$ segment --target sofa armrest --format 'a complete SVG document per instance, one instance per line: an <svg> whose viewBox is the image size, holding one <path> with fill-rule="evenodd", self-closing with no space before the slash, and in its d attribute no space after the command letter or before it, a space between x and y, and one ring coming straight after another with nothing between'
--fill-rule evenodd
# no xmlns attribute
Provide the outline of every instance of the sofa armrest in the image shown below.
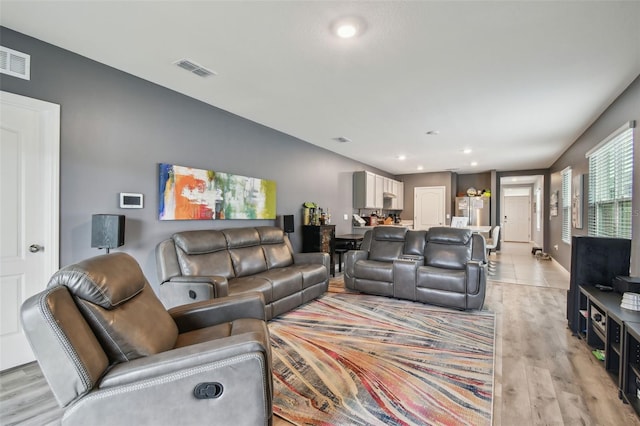
<svg viewBox="0 0 640 426"><path fill-rule="evenodd" d="M486 278L486 271L487 267L486 263L478 261L468 261L466 264L466 281L467 287L466 292L470 295L475 295L479 293L482 289L480 288L484 285Z"/></svg>
<svg viewBox="0 0 640 426"><path fill-rule="evenodd" d="M235 356L252 352L264 352L267 360L268 349L264 347L257 335L246 333L187 346L122 363L116 365L104 375L99 385L100 389L121 386L146 380L177 372L196 368L202 365L227 359Z"/></svg>
<svg viewBox="0 0 640 426"><path fill-rule="evenodd" d="M327 270L328 274L330 274L330 257L328 253L320 252L313 252L309 253L294 253L293 256L294 264L321 264L325 266Z"/></svg>
<svg viewBox="0 0 640 426"><path fill-rule="evenodd" d="M170 308L199 301L228 296L228 283L226 278L221 276L178 276L171 278L160 285L160 298L167 309Z"/></svg>
<svg viewBox="0 0 640 426"><path fill-rule="evenodd" d="M344 276L345 286L350 289L355 290L355 285L354 281L355 277L354 267L356 262L359 260L367 260L369 251L359 250L353 250L345 253L344 264Z"/></svg>
<svg viewBox="0 0 640 426"><path fill-rule="evenodd" d="M64 419L67 424L194 424L211 417L221 424L271 424L272 412L272 386L269 353L263 342L269 339L260 333L245 333L181 348L119 364L107 373L97 388L71 406L65 413ZM214 391L223 394L219 399L199 399L194 396L196 389L208 384L214 387ZM265 326L265 335L269 336Z"/></svg>
<svg viewBox="0 0 640 426"><path fill-rule="evenodd" d="M262 294L257 292L249 292L249 293L234 295L216 299L212 299L171 308L169 312L178 327L179 332L182 333L195 329L199 329L242 318L253 318L262 320L266 320L265 311L265 303Z"/></svg>
<svg viewBox="0 0 640 426"><path fill-rule="evenodd" d="M416 300L417 274L417 270L419 266L424 264L424 258L421 256L401 256L401 258L397 259L393 262L393 289L394 297L397 298L411 300Z"/></svg>

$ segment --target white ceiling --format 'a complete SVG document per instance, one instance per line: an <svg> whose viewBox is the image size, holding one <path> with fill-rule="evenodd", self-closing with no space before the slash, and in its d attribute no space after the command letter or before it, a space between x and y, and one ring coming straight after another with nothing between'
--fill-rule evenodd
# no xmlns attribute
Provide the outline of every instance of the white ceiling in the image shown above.
<svg viewBox="0 0 640 426"><path fill-rule="evenodd" d="M316 145L395 174L416 173L420 164L425 172L455 169L459 173L547 168L640 73L640 2L518 1L503 2L385 1L366 2L298 1L52 1L0 1L0 24L169 88ZM364 33L353 39L339 39L329 31L337 18L355 16L367 25ZM172 64L185 57L215 71L217 75L202 80ZM333 138L343 136L352 141L338 144ZM425 134L429 130L440 131L438 137ZM473 149L472 154L462 154L464 147Z"/></svg>

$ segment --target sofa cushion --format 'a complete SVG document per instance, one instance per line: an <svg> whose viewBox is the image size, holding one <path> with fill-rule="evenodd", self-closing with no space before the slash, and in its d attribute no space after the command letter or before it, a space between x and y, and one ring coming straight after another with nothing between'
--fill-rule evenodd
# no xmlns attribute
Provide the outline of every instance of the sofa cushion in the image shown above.
<svg viewBox="0 0 640 426"><path fill-rule="evenodd" d="M189 276L222 276L228 279L235 276L234 270L229 253L227 250L203 254L193 255L188 255L180 248L176 247L176 252L182 275Z"/></svg>
<svg viewBox="0 0 640 426"><path fill-rule="evenodd" d="M425 265L442 268L462 270L471 258L472 251L471 242L472 233L469 229L441 227L436 227L429 230L427 234L427 243L425 249Z"/></svg>
<svg viewBox="0 0 640 426"><path fill-rule="evenodd" d="M378 281L393 282L393 263L370 260L357 260L354 266L354 275L360 279Z"/></svg>
<svg viewBox="0 0 640 426"><path fill-rule="evenodd" d="M174 234L172 237L177 247L183 250L185 254L192 255L210 253L216 252L227 249L227 241L224 234L220 231L216 230L199 230L197 231L186 231Z"/></svg>
<svg viewBox="0 0 640 426"><path fill-rule="evenodd" d="M106 257L98 256L63 268L53 275L49 282L48 287L63 285L67 287L74 297L83 299L108 310L112 309L134 297L142 291L147 281L136 261L123 253Z"/></svg>
<svg viewBox="0 0 640 426"><path fill-rule="evenodd" d="M231 259L236 277L243 277L253 275L267 270L267 266L263 250L260 244L260 237L256 228L233 228L222 231L225 235Z"/></svg>
<svg viewBox="0 0 640 426"><path fill-rule="evenodd" d="M244 294L248 292L255 291L262 293L266 305L274 301L272 289L273 287L271 281L265 278L254 276L244 276L246 277L235 278L229 281L229 295Z"/></svg>
<svg viewBox="0 0 640 426"><path fill-rule="evenodd" d="M466 271L462 270L452 270L435 267L425 266L419 266L417 272L417 287L420 288L422 287L437 290L449 291L462 294L466 293Z"/></svg>
<svg viewBox="0 0 640 426"><path fill-rule="evenodd" d="M468 229L445 227L434 227L429 229L427 236L427 241L436 243L445 244L467 245L472 235L472 231Z"/></svg>
<svg viewBox="0 0 640 426"><path fill-rule="evenodd" d="M263 278L271 282L272 288L273 299L278 300L291 295L302 290L302 285L303 279L301 273L293 269L285 267L286 268L279 268L266 271L256 275L258 277Z"/></svg>
<svg viewBox="0 0 640 426"><path fill-rule="evenodd" d="M61 269L51 278L49 286L63 285L68 288L80 310L103 347L111 363L128 361L172 349L178 333L176 324L156 296L143 274L138 263L129 255L121 252L102 256L98 256Z"/></svg>
<svg viewBox="0 0 640 426"><path fill-rule="evenodd" d="M421 230L411 230L406 233L405 238L404 249L403 254L407 255L418 256L424 256L424 252L426 241L426 235L427 231Z"/></svg>
<svg viewBox="0 0 640 426"><path fill-rule="evenodd" d="M181 275L192 276L222 276L228 279L235 276L233 266L227 248L227 242L225 236L221 231L213 230L203 230L199 231L188 231L177 233L172 236L175 246L176 255L180 269Z"/></svg>
<svg viewBox="0 0 640 426"><path fill-rule="evenodd" d="M321 264L302 264L298 265L293 265L289 268L299 271L302 275L302 288L305 289L318 284L325 282L327 279L327 270L325 266Z"/></svg>

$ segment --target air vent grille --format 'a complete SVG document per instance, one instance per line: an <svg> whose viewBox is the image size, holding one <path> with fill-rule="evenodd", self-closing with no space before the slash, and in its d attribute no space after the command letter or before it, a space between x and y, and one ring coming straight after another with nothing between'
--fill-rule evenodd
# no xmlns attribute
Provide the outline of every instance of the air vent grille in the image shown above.
<svg viewBox="0 0 640 426"><path fill-rule="evenodd" d="M0 73L5 74L24 79L30 80L30 55L7 48L3 46L0 46Z"/></svg>
<svg viewBox="0 0 640 426"><path fill-rule="evenodd" d="M182 59L174 62L177 66L186 70L198 76L203 77L208 77L212 75L218 75L215 72L191 60L187 59Z"/></svg>

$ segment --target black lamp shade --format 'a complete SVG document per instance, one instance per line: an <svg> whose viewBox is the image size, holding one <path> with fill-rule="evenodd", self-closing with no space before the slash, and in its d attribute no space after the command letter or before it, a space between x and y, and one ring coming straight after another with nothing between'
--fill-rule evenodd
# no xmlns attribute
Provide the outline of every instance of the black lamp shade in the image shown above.
<svg viewBox="0 0 640 426"><path fill-rule="evenodd" d="M125 215L95 214L92 218L91 247L96 248L115 248L124 245Z"/></svg>

